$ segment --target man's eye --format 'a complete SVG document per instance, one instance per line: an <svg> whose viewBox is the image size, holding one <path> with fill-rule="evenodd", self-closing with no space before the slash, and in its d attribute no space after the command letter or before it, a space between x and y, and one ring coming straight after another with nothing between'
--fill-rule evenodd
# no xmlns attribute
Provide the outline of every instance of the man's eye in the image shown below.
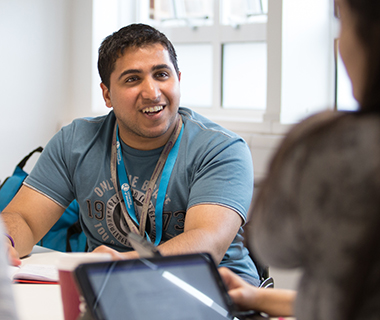
<svg viewBox="0 0 380 320"><path fill-rule="evenodd" d="M157 78L166 78L170 75L166 72L158 72L156 75Z"/></svg>
<svg viewBox="0 0 380 320"><path fill-rule="evenodd" d="M128 78L124 81L128 83L134 82L138 80L138 77L137 76L133 76Z"/></svg>

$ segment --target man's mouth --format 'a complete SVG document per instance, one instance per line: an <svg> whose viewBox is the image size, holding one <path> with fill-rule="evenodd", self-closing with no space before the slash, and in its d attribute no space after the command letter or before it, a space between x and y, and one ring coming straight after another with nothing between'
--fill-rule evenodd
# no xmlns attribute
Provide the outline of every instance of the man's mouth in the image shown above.
<svg viewBox="0 0 380 320"><path fill-rule="evenodd" d="M153 113L157 113L164 109L164 106L151 106L153 107L148 107L142 110L143 113L148 114Z"/></svg>

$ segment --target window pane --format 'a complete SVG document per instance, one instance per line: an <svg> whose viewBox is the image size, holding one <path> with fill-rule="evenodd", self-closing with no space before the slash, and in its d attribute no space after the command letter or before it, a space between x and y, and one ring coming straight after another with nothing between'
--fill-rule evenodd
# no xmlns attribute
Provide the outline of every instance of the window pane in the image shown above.
<svg viewBox="0 0 380 320"><path fill-rule="evenodd" d="M150 3L150 8L149 17L153 20L155 25L160 26L194 26L211 25L213 22L213 0L152 0Z"/></svg>
<svg viewBox="0 0 380 320"><path fill-rule="evenodd" d="M236 26L242 24L262 22L267 22L268 4L268 0L222 0L222 6L221 23L225 25L229 25Z"/></svg>
<svg viewBox="0 0 380 320"><path fill-rule="evenodd" d="M222 103L224 108L239 108L264 110L266 107L267 81L267 48L266 43L259 42L253 43L225 44L223 48L223 84Z"/></svg>
<svg viewBox="0 0 380 320"><path fill-rule="evenodd" d="M175 46L178 58L178 63L181 74L181 106L198 107L211 107L212 103L212 48L211 44L175 44Z"/></svg>
<svg viewBox="0 0 380 320"><path fill-rule="evenodd" d="M154 1L150 1L150 9L149 16L150 14L150 19L161 21L162 20L166 20L174 18L175 16L174 8L172 0L156 0Z"/></svg>
<svg viewBox="0 0 380 320"><path fill-rule="evenodd" d="M282 49L282 67L281 114L281 122L288 124L297 122L312 114L332 106L334 102L334 81L332 72L334 55L332 32L332 2L328 0L294 0L283 2Z"/></svg>

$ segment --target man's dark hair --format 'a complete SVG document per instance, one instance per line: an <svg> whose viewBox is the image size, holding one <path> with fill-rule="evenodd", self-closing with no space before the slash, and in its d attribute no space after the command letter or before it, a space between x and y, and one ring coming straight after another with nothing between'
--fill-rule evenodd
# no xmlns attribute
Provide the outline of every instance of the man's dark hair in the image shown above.
<svg viewBox="0 0 380 320"><path fill-rule="evenodd" d="M364 90L361 103L361 109L365 111L380 111L380 31L380 1L376 0L345 0L353 12L356 19L356 31L360 41L364 45L366 54L366 64Z"/></svg>
<svg viewBox="0 0 380 320"><path fill-rule="evenodd" d="M99 49L98 65L98 69L101 80L108 89L110 88L110 77L112 72L114 71L116 60L123 55L125 50L131 47L136 47L138 48L156 44L161 44L169 53L170 59L178 76L179 72L176 53L172 44L164 34L149 25L141 24L131 24L110 35L104 39Z"/></svg>

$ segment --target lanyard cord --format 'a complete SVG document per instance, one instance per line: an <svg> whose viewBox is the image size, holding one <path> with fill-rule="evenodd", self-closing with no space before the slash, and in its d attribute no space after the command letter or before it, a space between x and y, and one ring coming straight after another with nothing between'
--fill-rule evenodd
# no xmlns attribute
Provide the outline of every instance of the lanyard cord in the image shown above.
<svg viewBox="0 0 380 320"><path fill-rule="evenodd" d="M120 204L122 212L131 232L144 236L148 211L150 202L157 179L162 174L157 196L155 212L156 228L156 233L155 246L160 243L162 235L162 224L163 206L167 188L171 173L178 155L179 146L183 131L182 120L180 115L175 127L159 158L148 185L145 195L141 214L140 223L138 222L134 206L133 196L131 190L122 155L117 123L115 125L112 142L110 170L111 168L111 178L120 202L122 203L119 194L120 186L125 205ZM119 178L119 185L117 177Z"/></svg>

